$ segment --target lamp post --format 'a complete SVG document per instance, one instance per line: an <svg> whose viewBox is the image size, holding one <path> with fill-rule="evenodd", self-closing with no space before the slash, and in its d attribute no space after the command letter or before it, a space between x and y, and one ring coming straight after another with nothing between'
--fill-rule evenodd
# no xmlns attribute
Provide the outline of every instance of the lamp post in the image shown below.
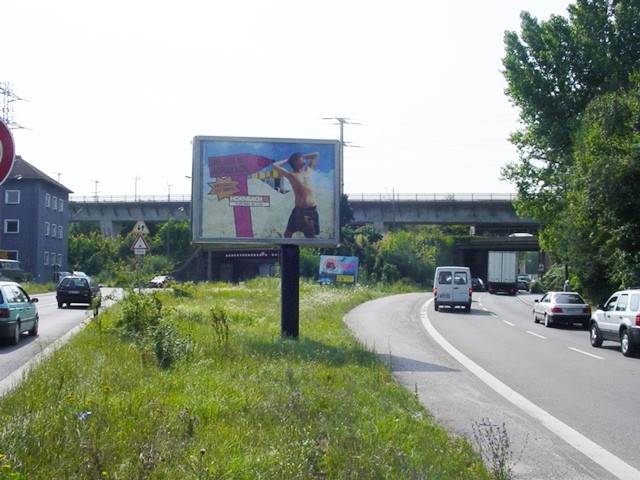
<svg viewBox="0 0 640 480"><path fill-rule="evenodd" d="M167 260L169 260L170 250L170 231L172 224L172 223L175 219L175 217L172 210L169 211L169 216L167 222L167 231L166 252ZM184 207L179 207L177 210L180 212L184 212Z"/></svg>
<svg viewBox="0 0 640 480"><path fill-rule="evenodd" d="M137 201L137 185L138 181L140 178L139 176L135 176L134 179L134 201L138 202Z"/></svg>

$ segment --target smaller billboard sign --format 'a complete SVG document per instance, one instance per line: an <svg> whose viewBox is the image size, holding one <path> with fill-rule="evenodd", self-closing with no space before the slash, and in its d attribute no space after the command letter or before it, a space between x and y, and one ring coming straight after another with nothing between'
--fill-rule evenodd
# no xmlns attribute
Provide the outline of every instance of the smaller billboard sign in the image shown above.
<svg viewBox="0 0 640 480"><path fill-rule="evenodd" d="M320 258L320 263L318 279L320 283L338 283L353 284L357 283L357 278L359 261L358 257L334 256L322 255Z"/></svg>

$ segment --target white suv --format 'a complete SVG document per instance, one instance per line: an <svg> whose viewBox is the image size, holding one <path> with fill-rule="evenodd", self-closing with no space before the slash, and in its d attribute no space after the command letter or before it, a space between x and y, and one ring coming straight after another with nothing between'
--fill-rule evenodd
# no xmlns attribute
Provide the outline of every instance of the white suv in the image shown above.
<svg viewBox="0 0 640 480"><path fill-rule="evenodd" d="M628 357L635 355L640 346L640 287L621 291L612 295L604 305L598 305L590 321L590 336L591 346L600 347L604 340L620 342L622 354Z"/></svg>

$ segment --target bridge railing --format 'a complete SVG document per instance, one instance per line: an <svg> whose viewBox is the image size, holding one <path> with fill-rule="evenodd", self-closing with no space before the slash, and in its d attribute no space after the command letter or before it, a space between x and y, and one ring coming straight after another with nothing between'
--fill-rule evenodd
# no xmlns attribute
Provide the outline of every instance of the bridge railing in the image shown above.
<svg viewBox="0 0 640 480"><path fill-rule="evenodd" d="M423 201L488 201L495 200L499 201L512 200L516 198L516 194L488 193L417 193L413 194L401 193L362 193L358 194L347 194L350 201L414 201L418 202ZM104 195L100 196L90 195L71 195L68 201L80 203L124 203L147 202L191 202L191 195Z"/></svg>
<svg viewBox="0 0 640 480"><path fill-rule="evenodd" d="M515 200L517 196L516 194L484 193L418 193L414 194L392 193L386 193L382 194L347 194L350 201L414 201L418 202L431 201L489 201L494 200L498 201Z"/></svg>
<svg viewBox="0 0 640 480"><path fill-rule="evenodd" d="M84 203L133 203L138 202L142 203L161 202L178 202L182 203L191 201L191 195L165 195L111 195L101 195L103 196L88 195L84 196L80 195L69 195L69 202Z"/></svg>

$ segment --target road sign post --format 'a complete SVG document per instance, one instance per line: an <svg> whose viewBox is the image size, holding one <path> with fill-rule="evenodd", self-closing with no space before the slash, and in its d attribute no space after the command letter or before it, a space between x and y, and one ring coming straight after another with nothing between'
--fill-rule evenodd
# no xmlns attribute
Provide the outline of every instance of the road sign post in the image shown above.
<svg viewBox="0 0 640 480"><path fill-rule="evenodd" d="M6 179L12 170L15 159L15 146L11 132L7 126L0 120L0 186Z"/></svg>

